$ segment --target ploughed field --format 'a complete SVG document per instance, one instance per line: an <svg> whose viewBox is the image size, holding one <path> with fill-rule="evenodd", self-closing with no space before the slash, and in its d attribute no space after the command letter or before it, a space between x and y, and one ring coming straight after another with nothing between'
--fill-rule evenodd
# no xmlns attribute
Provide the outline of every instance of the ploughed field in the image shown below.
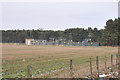
<svg viewBox="0 0 120 80"><path fill-rule="evenodd" d="M91 47L73 46L47 46L31 45L31 46L19 44L2 44L2 67L3 77L6 78L24 77L27 77L28 73L27 72L27 66L30 65L31 67L32 78L33 77L55 77L56 75L59 77L65 77L65 70L67 76L67 70L69 69L70 59L74 60L73 61L74 67L78 72L78 69L81 69L86 67L88 69L89 69L89 58L92 57L92 59L95 63L95 60L96 56L100 56L100 62L101 64L104 60L104 56L108 56L108 61L111 59L109 59L111 54L117 54L118 50L118 48L116 47ZM84 73L83 76L79 76L82 77L84 77ZM86 72L90 73L88 71ZM79 68L80 67L82 68ZM86 69L85 70L83 69L85 71ZM50 74L51 73L53 74Z"/></svg>

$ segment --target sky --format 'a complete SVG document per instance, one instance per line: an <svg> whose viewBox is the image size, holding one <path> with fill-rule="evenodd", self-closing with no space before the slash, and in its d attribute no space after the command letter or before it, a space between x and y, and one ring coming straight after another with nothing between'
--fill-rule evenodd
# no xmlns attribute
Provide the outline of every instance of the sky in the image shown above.
<svg viewBox="0 0 120 80"><path fill-rule="evenodd" d="M120 17L120 0L118 3L118 17Z"/></svg>
<svg viewBox="0 0 120 80"><path fill-rule="evenodd" d="M64 30L70 28L86 28L90 27L94 28L103 29L107 20L110 19L114 19L118 17L118 2L93 2L95 1L89 2L77 2L73 1L69 2L57 2L53 1L51 2L48 1L44 2L2 2L2 15L1 13L2 19L2 28L0 28L4 30L21 29L41 29L41 28L45 30Z"/></svg>

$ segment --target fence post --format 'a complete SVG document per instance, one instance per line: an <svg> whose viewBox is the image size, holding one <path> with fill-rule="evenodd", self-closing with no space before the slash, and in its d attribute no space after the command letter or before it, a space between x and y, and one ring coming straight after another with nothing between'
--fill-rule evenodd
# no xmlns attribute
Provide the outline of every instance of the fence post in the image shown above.
<svg viewBox="0 0 120 80"><path fill-rule="evenodd" d="M70 63L70 77L73 78L73 60L71 58Z"/></svg>
<svg viewBox="0 0 120 80"><path fill-rule="evenodd" d="M31 66L29 64L27 67L28 73L27 77L29 78L33 77L32 76Z"/></svg>
<svg viewBox="0 0 120 80"><path fill-rule="evenodd" d="M98 73L97 76L99 79L99 59L97 55L96 60L97 72Z"/></svg>
<svg viewBox="0 0 120 80"><path fill-rule="evenodd" d="M106 64L107 60L107 57L105 55L105 74L107 74L107 62Z"/></svg>
<svg viewBox="0 0 120 80"><path fill-rule="evenodd" d="M118 61L118 79L120 80L120 51L118 51L118 57L117 55Z"/></svg>
<svg viewBox="0 0 120 80"><path fill-rule="evenodd" d="M106 61L106 55L105 58L105 70L107 68Z"/></svg>
<svg viewBox="0 0 120 80"><path fill-rule="evenodd" d="M116 67L118 65L117 58L118 55L116 53Z"/></svg>
<svg viewBox="0 0 120 80"><path fill-rule="evenodd" d="M113 55L111 55L111 72L113 72Z"/></svg>
<svg viewBox="0 0 120 80"><path fill-rule="evenodd" d="M92 80L92 65L91 56L90 59L90 68L91 76L91 80Z"/></svg>

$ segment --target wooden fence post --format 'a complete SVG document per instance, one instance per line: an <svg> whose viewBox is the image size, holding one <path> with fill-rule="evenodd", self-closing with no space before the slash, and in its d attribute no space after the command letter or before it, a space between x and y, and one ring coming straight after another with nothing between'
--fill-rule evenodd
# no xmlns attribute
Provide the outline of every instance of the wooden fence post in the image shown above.
<svg viewBox="0 0 120 80"><path fill-rule="evenodd" d="M105 70L107 68L106 61L106 55L105 58Z"/></svg>
<svg viewBox="0 0 120 80"><path fill-rule="evenodd" d="M31 66L29 64L27 67L28 73L27 77L29 78L33 77L32 76Z"/></svg>
<svg viewBox="0 0 120 80"><path fill-rule="evenodd" d="M71 58L70 63L70 77L73 78L73 60Z"/></svg>
<svg viewBox="0 0 120 80"><path fill-rule="evenodd" d="M97 73L97 78L99 78L99 59L97 55L96 60L97 71L98 75Z"/></svg>
<svg viewBox="0 0 120 80"><path fill-rule="evenodd" d="M90 66L91 78L92 80L92 61L90 56Z"/></svg>
<svg viewBox="0 0 120 80"><path fill-rule="evenodd" d="M111 72L113 72L113 55L111 55Z"/></svg>
<svg viewBox="0 0 120 80"><path fill-rule="evenodd" d="M118 79L120 80L120 51L118 51L118 57L117 55L118 59Z"/></svg>
<svg viewBox="0 0 120 80"><path fill-rule="evenodd" d="M105 74L107 74L107 62L106 64L107 60L107 57L105 55Z"/></svg>
<svg viewBox="0 0 120 80"><path fill-rule="evenodd" d="M118 54L116 54L116 67L118 64L118 60L117 62L118 56Z"/></svg>

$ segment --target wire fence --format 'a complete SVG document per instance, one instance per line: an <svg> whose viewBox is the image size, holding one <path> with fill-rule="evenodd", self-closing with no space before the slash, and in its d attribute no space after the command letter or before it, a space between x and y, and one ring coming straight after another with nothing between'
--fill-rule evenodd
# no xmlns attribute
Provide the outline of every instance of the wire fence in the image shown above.
<svg viewBox="0 0 120 80"><path fill-rule="evenodd" d="M107 69L110 68L111 72L114 72L115 70L115 68L114 68L117 63L117 59L116 55L112 55L114 54L110 55L104 56L99 56L87 58L88 57L84 58L81 57L77 58L67 58L55 59L44 61L37 60L31 59L26 59L26 61L20 59L16 61L7 61L9 60L3 61L2 72L3 78L74 78L96 78L101 77L98 75L102 74L103 69L106 74L107 73L110 72ZM105 71L106 70L106 72Z"/></svg>

